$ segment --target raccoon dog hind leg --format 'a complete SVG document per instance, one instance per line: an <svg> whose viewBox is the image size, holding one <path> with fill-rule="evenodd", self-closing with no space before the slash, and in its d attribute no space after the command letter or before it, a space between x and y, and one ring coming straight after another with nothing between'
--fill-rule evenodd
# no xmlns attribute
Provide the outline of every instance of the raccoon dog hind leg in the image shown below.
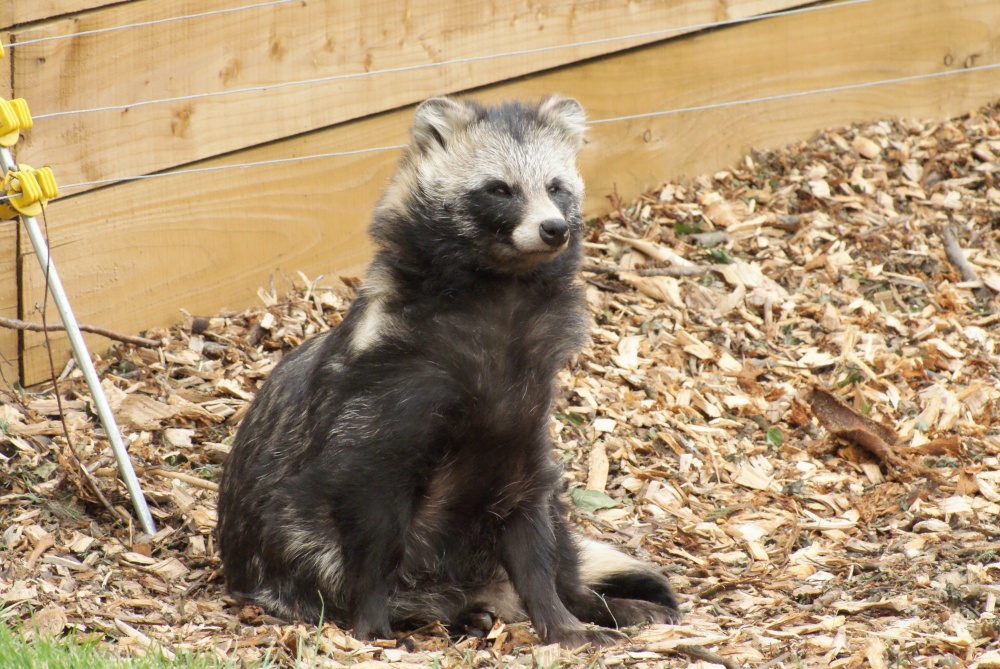
<svg viewBox="0 0 1000 669"><path fill-rule="evenodd" d="M677 602L667 580L646 564L571 532L560 497L561 473L553 459L548 427L555 374L586 340L589 324L577 272L581 258L583 185L575 161L583 142L584 113L577 101L554 96L535 104L507 103L493 108L437 97L418 106L407 152L375 211L370 231L379 249L343 324L306 342L277 365L257 395L237 433L220 486L218 538L228 589L281 617L317 620L321 615L352 627L359 638L388 637L394 627L440 620L454 626L495 613L508 617L528 615L542 640L572 646L615 642L621 635L611 629L590 629L584 623L613 627L677 618Z"/></svg>

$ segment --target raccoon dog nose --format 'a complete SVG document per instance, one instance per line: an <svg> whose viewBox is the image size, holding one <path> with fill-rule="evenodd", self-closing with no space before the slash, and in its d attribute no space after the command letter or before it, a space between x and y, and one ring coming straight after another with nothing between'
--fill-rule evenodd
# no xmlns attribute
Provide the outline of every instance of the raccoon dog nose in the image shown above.
<svg viewBox="0 0 1000 669"><path fill-rule="evenodd" d="M550 219L541 222L539 231L541 239L548 245L552 247L559 247L565 242L569 234L569 227L567 222L563 219Z"/></svg>

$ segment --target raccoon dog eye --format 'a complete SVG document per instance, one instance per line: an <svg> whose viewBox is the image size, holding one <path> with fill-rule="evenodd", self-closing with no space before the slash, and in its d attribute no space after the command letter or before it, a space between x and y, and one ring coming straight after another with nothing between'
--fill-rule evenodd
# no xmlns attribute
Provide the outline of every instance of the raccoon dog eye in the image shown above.
<svg viewBox="0 0 1000 669"><path fill-rule="evenodd" d="M494 196L508 198L512 196L512 190L510 186L501 182L496 182L488 186L488 192Z"/></svg>
<svg viewBox="0 0 1000 669"><path fill-rule="evenodd" d="M547 186L547 190L550 195L556 195L563 191L561 183L557 181L553 181Z"/></svg>

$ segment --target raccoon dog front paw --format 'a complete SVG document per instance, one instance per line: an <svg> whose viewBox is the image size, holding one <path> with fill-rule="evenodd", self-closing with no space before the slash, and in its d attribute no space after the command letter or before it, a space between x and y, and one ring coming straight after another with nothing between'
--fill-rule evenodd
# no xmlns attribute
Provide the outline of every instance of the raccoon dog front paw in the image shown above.
<svg viewBox="0 0 1000 669"><path fill-rule="evenodd" d="M635 599L618 598L608 597L605 601L611 614L618 626L625 627L647 623L658 624L669 624L676 623L681 616L676 604L672 606Z"/></svg>
<svg viewBox="0 0 1000 669"><path fill-rule="evenodd" d="M487 605L476 605L460 613L451 624L454 631L474 638L484 638L492 629L497 619L497 612L494 607Z"/></svg>

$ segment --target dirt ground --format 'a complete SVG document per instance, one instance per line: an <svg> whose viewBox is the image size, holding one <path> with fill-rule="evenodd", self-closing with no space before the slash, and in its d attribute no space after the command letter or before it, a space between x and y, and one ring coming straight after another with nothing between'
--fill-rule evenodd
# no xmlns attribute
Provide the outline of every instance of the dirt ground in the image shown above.
<svg viewBox="0 0 1000 669"><path fill-rule="evenodd" d="M365 645L330 624L317 629L285 624L232 601L223 593L214 541L216 482L237 424L256 390L285 351L341 321L357 279L282 277L260 294L261 306L242 313L188 316L172 331L151 331L161 348L115 345L97 362L160 530L153 537L141 535L79 372L70 368L59 383L68 443L51 387L24 394L6 384L0 408L0 528L4 550L0 578L3 617L9 622L34 616L40 633L96 635L118 655L194 648L249 665L267 653L288 665L303 657L307 666L528 666L559 662L581 666L876 667L999 667L997 600L1000 590L1000 172L1000 111L995 106L949 122L887 121L823 132L810 142L748 156L731 170L661 187L630 204L611 197L614 214L589 223L585 280L595 324L592 343L560 377L553 431L566 471L575 518L584 531L664 567L684 602L682 623L630 631L631 643L594 652L539 647L527 624L497 625L487 640L450 639L438 625L400 639Z"/></svg>

